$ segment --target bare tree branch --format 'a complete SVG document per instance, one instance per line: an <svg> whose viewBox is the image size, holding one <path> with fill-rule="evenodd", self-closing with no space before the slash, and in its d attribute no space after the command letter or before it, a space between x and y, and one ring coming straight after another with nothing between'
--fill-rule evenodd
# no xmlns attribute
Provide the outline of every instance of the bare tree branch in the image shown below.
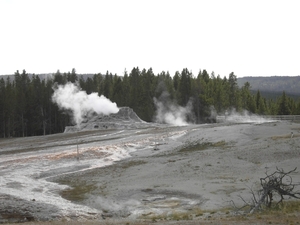
<svg viewBox="0 0 300 225"><path fill-rule="evenodd" d="M286 172L282 169L276 167L276 171L270 174L266 173L266 177L260 178L260 182L262 189L255 193L251 187L250 191L252 195L252 198L250 203L246 201L243 197L239 196L242 200L244 202L244 206L250 207L250 214L255 212L262 208L262 206L271 207L275 196L279 196L280 200L276 203L278 204L282 202L285 196L294 197L292 198L300 199L300 192L295 192L294 189L298 184L293 183L292 174L297 170L297 166L295 169Z"/></svg>

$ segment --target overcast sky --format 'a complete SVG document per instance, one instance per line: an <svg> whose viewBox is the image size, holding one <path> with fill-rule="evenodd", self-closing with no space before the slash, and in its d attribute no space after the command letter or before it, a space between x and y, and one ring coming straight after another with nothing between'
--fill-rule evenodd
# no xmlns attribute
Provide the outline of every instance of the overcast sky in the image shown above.
<svg viewBox="0 0 300 225"><path fill-rule="evenodd" d="M296 0L184 0L180 1L172 0L65 0L0 0L0 74L12 74L17 70L21 71L25 69L28 73L53 73L57 71L68 72L74 67L78 73L104 73L108 70L114 74L123 75L125 68L129 73L132 68L137 66L141 69L152 67L155 74L168 70L172 76L177 71L187 68L197 75L200 69L206 69L209 73L213 71L223 77L233 71L238 77L251 76L293 76L300 75L300 1Z"/></svg>

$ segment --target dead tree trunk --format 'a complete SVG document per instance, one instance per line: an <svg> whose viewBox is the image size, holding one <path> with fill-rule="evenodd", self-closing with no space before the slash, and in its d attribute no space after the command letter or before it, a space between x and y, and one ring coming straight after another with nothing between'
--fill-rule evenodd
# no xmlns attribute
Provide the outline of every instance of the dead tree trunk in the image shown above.
<svg viewBox="0 0 300 225"><path fill-rule="evenodd" d="M243 207L247 206L251 208L249 212L251 214L257 211L263 207L263 206L271 208L275 196L279 197L279 201L276 203L278 204L282 202L285 196L289 196L300 200L300 192L295 192L294 189L298 184L294 184L292 179L291 174L295 172L297 168L286 172L282 169L278 169L276 166L276 171L271 174L270 175L266 173L267 176L263 178L260 178L260 181L262 189L259 192L259 196L258 198L252 190L251 190L253 197L251 200L251 203L248 203L242 198L245 204Z"/></svg>
<svg viewBox="0 0 300 225"><path fill-rule="evenodd" d="M277 203L277 204L282 202L284 198L284 196L289 196L295 198L300 199L300 192L294 192L294 187L295 189L296 184L294 184L292 179L291 174L296 171L297 167L294 169L287 172L285 172L282 168L281 170L276 167L277 171L269 175L267 173L265 178L260 178L260 180L262 188L262 194L260 199L259 200L250 211L250 213L257 211L264 202L267 207L272 207L273 197L273 195L277 195L281 198L280 199ZM285 182L282 180L285 179Z"/></svg>

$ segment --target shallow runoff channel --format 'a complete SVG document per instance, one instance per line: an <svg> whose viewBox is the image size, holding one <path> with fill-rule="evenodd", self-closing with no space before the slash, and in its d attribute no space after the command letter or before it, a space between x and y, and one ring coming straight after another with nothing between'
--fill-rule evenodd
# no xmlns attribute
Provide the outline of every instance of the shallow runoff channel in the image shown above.
<svg viewBox="0 0 300 225"><path fill-rule="evenodd" d="M154 147L158 137L155 133L155 128L147 129L117 130L91 132L83 132L68 134L51 135L42 137L37 137L23 138L11 140L4 140L0 145L0 195L7 195L28 201L53 205L59 208L62 217L75 212L82 215L97 214L98 210L85 206L75 204L61 197L58 193L68 186L47 181L47 179L53 177L64 174L70 174L81 171L88 170L109 165L119 160L129 157L132 152L148 149ZM79 151L79 161L77 158L77 147ZM178 135L177 131L168 135Z"/></svg>

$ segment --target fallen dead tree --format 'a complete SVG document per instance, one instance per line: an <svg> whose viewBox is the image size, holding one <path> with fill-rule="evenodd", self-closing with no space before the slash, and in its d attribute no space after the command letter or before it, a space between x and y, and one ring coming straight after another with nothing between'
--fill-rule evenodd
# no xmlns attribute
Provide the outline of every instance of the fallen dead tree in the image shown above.
<svg viewBox="0 0 300 225"><path fill-rule="evenodd" d="M297 166L295 169L286 172L282 169L276 167L276 171L271 174L266 173L266 177L260 179L261 189L256 193L251 189L252 198L247 202L243 197L239 196L242 200L245 203L243 207L239 209L247 208L249 213L251 214L257 211L261 210L265 208L271 208L275 204L277 205L283 202L285 196L293 198L300 199L300 191L295 191L295 187L300 185L294 183L291 175L297 170Z"/></svg>

